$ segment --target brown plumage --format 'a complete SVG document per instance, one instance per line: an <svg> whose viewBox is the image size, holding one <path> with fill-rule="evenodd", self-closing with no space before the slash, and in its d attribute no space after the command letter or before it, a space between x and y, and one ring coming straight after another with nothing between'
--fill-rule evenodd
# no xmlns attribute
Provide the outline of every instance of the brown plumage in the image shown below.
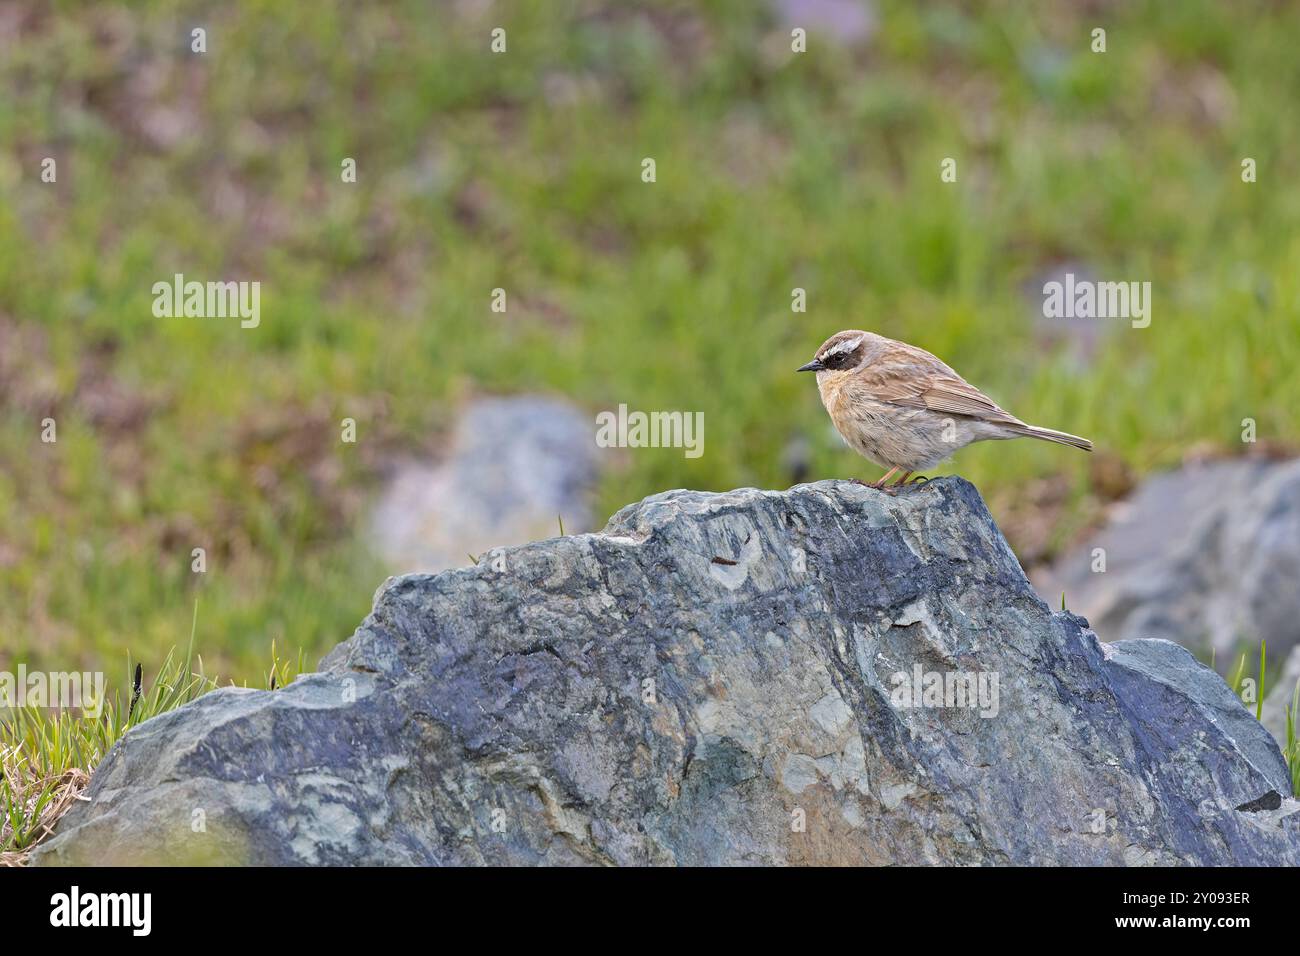
<svg viewBox="0 0 1300 956"><path fill-rule="evenodd" d="M831 337L819 348L813 360L797 371L815 371L821 398L838 432L856 452L890 471L873 486L880 487L900 468L905 473L895 484L903 484L913 473L932 467L974 441L1032 437L1091 451L1091 441L1055 430L1029 425L1008 413L936 357L923 349L862 330L845 330Z"/></svg>

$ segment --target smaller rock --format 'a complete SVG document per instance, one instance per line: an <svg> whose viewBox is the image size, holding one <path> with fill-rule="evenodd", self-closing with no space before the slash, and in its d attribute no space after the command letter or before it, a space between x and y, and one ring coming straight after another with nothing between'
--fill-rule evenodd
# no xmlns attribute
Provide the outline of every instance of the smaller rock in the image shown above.
<svg viewBox="0 0 1300 956"><path fill-rule="evenodd" d="M491 548L520 544L556 536L562 519L565 533L584 533L594 526L589 493L597 478L597 455L592 418L568 403L540 396L477 399L465 411L440 464L411 463L401 467L374 513L372 534L375 550L394 572L435 572L467 565Z"/></svg>
<svg viewBox="0 0 1300 956"><path fill-rule="evenodd" d="M1205 720L1233 750L1238 761L1254 771L1253 780L1269 782L1273 788L1289 788L1289 770L1278 749L1255 719L1253 709L1248 709L1217 674L1201 664L1183 646L1164 640L1131 640L1109 644L1106 658L1114 671L1137 675L1147 682L1154 681L1168 689L1169 693L1191 701ZM1181 738L1185 728L1172 729L1179 719L1165 695L1148 693L1134 696L1134 718L1144 723L1151 733ZM1212 758L1203 756L1197 759L1207 761Z"/></svg>
<svg viewBox="0 0 1300 956"><path fill-rule="evenodd" d="M1196 652L1214 652L1221 667L1231 667L1242 648L1257 648L1264 639L1270 655L1284 655L1300 642L1300 590L1294 586L1300 575L1300 459L1279 462L1251 459L1199 463L1151 478L1127 501L1116 506L1110 524L1048 569L1034 570L1032 580L1044 599L1059 601L1063 590L1070 609L1086 617L1104 640L1159 638L1175 641Z"/></svg>
<svg viewBox="0 0 1300 956"><path fill-rule="evenodd" d="M873 3L868 3L863 0L777 0L776 9L784 28L799 27L828 36L847 46L865 42L873 36L877 27L877 16Z"/></svg>
<svg viewBox="0 0 1300 956"><path fill-rule="evenodd" d="M1127 323L1106 319L1071 317L1051 317L1044 314L1045 288L1051 282L1066 283L1068 274L1072 274L1077 282L1095 282L1099 280L1094 270L1086 264L1075 262L1064 262L1045 267L1023 286L1023 294L1030 307L1036 337L1046 349L1064 348L1076 370L1083 370L1090 366L1105 340L1115 329L1127 327Z"/></svg>

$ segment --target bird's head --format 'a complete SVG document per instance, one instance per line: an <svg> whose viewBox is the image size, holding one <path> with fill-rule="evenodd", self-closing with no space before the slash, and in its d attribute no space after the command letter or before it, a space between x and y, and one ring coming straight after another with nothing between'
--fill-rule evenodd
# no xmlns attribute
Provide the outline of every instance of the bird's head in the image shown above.
<svg viewBox="0 0 1300 956"><path fill-rule="evenodd" d="M846 330L837 333L827 340L816 352L813 360L798 368L797 372L812 371L818 373L819 380L825 375L841 375L851 373L861 365L865 356L868 333L860 330Z"/></svg>

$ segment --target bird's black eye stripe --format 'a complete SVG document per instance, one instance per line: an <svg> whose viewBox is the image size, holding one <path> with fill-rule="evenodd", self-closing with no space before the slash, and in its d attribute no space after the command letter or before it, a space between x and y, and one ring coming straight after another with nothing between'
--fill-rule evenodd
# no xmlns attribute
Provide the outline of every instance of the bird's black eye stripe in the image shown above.
<svg viewBox="0 0 1300 956"><path fill-rule="evenodd" d="M822 360L822 364L827 368L838 370L849 367L850 361L854 352L839 351L830 354Z"/></svg>

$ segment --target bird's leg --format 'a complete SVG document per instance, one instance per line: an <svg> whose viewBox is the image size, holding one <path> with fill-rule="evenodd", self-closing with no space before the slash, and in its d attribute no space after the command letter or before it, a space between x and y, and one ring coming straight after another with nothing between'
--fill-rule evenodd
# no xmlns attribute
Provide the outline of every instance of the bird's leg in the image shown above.
<svg viewBox="0 0 1300 956"><path fill-rule="evenodd" d="M866 485L868 487L879 489L883 488L885 484L899 469L898 467L894 467L877 481Z"/></svg>
<svg viewBox="0 0 1300 956"><path fill-rule="evenodd" d="M907 484L909 477L914 473L911 471L907 471L895 481L893 487L901 486Z"/></svg>

